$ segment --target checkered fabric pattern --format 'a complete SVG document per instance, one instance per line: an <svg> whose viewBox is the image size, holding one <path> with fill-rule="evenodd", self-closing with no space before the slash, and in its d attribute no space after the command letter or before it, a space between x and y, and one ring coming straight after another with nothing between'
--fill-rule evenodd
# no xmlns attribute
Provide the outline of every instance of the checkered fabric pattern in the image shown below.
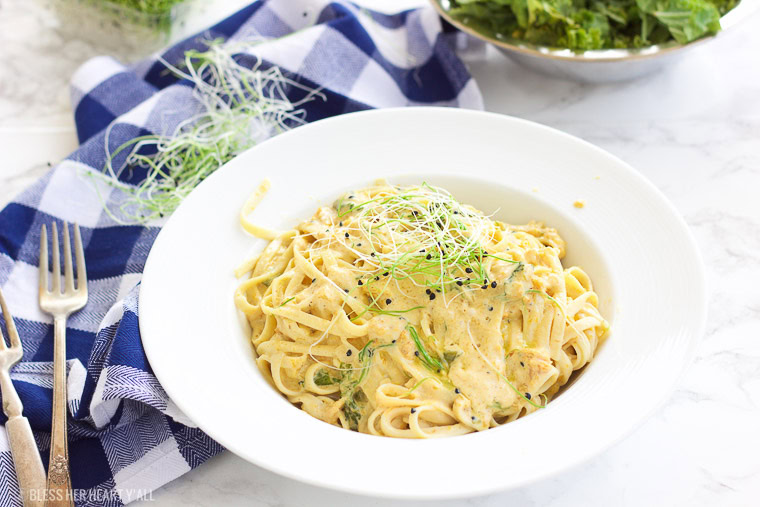
<svg viewBox="0 0 760 507"><path fill-rule="evenodd" d="M24 360L10 373L31 424L46 467L48 459L52 397L53 328L51 318L40 311L37 301L37 266L41 225L64 220L81 224L88 270L90 299L86 307L69 319L67 333L70 472L78 505L122 505L184 474L223 450L179 411L156 380L142 348L138 324L138 286L145 261L163 222L139 226L117 225L103 210L102 204L83 174L103 168L106 158L104 128L112 126L108 141L112 149L141 134L169 132L193 110L192 86L168 73L156 58L127 67L105 56L86 62L73 78L72 97L81 147L0 212L0 284L12 311L24 345ZM415 105L441 105L482 109L481 93L447 43L440 21L430 7L385 16L347 3L318 0L259 0L209 29L162 52L164 60L177 63L188 49L204 49L204 41L218 38L237 42L265 37L251 52L268 65L277 65L292 78L312 88L321 88L326 99L305 103L307 121L370 108ZM0 506L21 505L20 498L4 426L0 426ZM125 196L114 189L105 197L115 203Z"/></svg>

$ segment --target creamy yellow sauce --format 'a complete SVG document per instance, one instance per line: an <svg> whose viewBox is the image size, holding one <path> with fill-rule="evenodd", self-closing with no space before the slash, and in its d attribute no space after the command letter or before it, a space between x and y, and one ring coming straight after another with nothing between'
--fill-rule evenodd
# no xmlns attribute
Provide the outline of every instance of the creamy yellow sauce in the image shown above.
<svg viewBox="0 0 760 507"><path fill-rule="evenodd" d="M459 203L443 190L428 186L396 187L383 183L346 195L332 206L319 208L312 218L273 239L263 253L243 266L251 272L236 292L236 303L249 319L259 368L283 395L314 417L345 428L378 435L415 438L455 435L487 429L508 422L543 407L574 372L589 362L609 327L598 311L598 300L588 276L579 267L562 267L565 245L557 231L538 222L515 226L493 220L473 208Z"/></svg>

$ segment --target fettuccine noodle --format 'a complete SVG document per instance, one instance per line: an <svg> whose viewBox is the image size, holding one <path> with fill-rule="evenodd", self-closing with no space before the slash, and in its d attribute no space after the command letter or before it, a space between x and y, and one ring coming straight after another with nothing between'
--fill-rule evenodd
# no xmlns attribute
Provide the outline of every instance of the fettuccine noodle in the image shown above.
<svg viewBox="0 0 760 507"><path fill-rule="evenodd" d="M484 430L509 422L543 407L569 379L572 373L591 361L609 326L598 310L598 299L588 275L579 267L562 267L565 243L556 230L535 222L517 226L495 221L470 206L460 204L445 190L426 185L402 187L382 183L347 195L332 206L319 208L312 218L277 236L248 222L248 216L266 189L263 185L241 213L244 229L271 240L262 253L240 266L238 275L250 273L235 293L235 302L250 324L258 365L266 377L288 400L316 418L341 427L375 435L412 438L449 436Z"/></svg>

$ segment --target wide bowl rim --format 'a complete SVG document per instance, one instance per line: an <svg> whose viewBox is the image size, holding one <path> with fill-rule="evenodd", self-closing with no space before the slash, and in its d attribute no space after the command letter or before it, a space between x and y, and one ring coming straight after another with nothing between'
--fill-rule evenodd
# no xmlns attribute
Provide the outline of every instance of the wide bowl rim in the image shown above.
<svg viewBox="0 0 760 507"><path fill-rule="evenodd" d="M146 263L140 293L139 323L146 355L156 375L177 408L189 416L210 436L246 460L281 475L313 485L356 494L390 498L421 499L460 498L524 486L566 470L592 458L627 436L664 403L688 364L705 329L707 302L703 264L693 236L677 210L654 185L617 157L576 137L534 122L499 114L444 108L400 108L353 113L321 121L284 134L247 152L230 163L226 170L216 172L191 194L164 226ZM212 195L225 179L224 174L237 174L249 170L251 155L266 150L279 152L288 139L297 140L305 153L312 144L335 138L336 128L357 130L353 137L369 135L356 127L360 124L377 132L387 132L390 123L418 132L419 124L446 126L461 125L463 121L481 122L516 132L523 131L536 140L551 140L558 145L558 151L587 152L589 160L603 163L605 167L596 169L609 175L610 185L619 185L614 176L620 176L649 198L666 216L660 221L677 234L678 243L688 252L684 270L692 274L689 310L698 316L680 324L679 338L670 344L679 351L678 367L659 377L658 392L636 390L637 398L628 400L627 406L637 407L623 427L609 425L593 446L582 446L582 452L573 452L582 442L570 445L558 463L541 463L540 472L522 472L521 477L504 477L502 469L487 473L479 469L468 470L468 474L484 475L476 483L452 481L448 484L430 481L421 486L416 478L404 477L405 482L392 488L364 475L358 482L331 473L331 459L342 459L343 454L319 457L327 472L308 467L310 460L289 461L280 447L275 456L272 448L282 441L281 437L265 439L249 438L268 433L255 433L253 429L273 429L287 436L291 445L338 442L344 445L361 444L367 453L382 447L386 455L390 451L421 450L422 459L434 459L425 452L441 446L441 441L410 441L361 435L322 423L283 400L277 401L289 411L287 419L265 418L255 421L228 417L229 407L225 406L231 395L226 391L217 391L205 376L186 376L186 370L194 364L182 361L192 356L194 362L215 360L215 352L209 351L199 358L188 335L181 335L183 351L172 346L178 339L168 340L170 334L179 334L177 317L167 320L167 295L174 298L176 287L159 283L166 280L167 272L179 271L185 279L187 272L165 246L192 225L192 232L197 233L197 222L188 222L207 196ZM445 439L448 452L455 456L467 456L496 444L515 441L522 432L506 432L496 429L464 437ZM548 414L511 423L515 429L530 426L533 433L540 432L550 423L562 418ZM623 417L618 411L602 411L592 427L603 428L607 419ZM191 317L194 308L205 302L198 298L193 307L178 302ZM394 477L404 475L404 466L384 472ZM242 201L250 188L234 189ZM195 317L181 326L204 325ZM195 248L202 247L198 241L187 235L183 241L192 241ZM306 132L322 132L307 142ZM662 350L658 357L672 360L667 350ZM558 398L557 402L570 407L574 402ZM245 425L247 439L243 440L238 430ZM585 212L603 215L601 207L595 212L593 207ZM362 470L344 472L353 477ZM209 410L224 406L224 413ZM661 363L654 357L651 369ZM450 169L446 174L457 174L460 170ZM229 217L237 217L237 196L235 210ZM308 427L302 436L295 433ZM223 369L235 370L234 364ZM229 306L226 299L219 304ZM208 400L210 394L219 399ZM595 382L595 389L604 388ZM205 400L202 409L198 400ZM492 130L493 136L503 134ZM498 472L498 481L492 476Z"/></svg>
<svg viewBox="0 0 760 507"><path fill-rule="evenodd" d="M445 0L429 0L440 16L459 30L471 36L492 44L500 49L538 58L568 62L601 63L648 60L666 54L670 54L698 46L716 38L752 15L760 6L760 0L743 0L733 9L720 18L722 30L716 34L703 37L685 44L680 44L674 41L642 48L629 48L576 51L566 48L558 48L538 45L510 38L503 40L485 34L452 17L442 4Z"/></svg>

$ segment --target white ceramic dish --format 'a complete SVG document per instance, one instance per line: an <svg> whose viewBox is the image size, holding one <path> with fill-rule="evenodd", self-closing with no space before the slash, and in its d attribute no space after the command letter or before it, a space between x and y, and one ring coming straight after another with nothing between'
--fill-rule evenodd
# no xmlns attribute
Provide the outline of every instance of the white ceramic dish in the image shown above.
<svg viewBox="0 0 760 507"><path fill-rule="evenodd" d="M704 273L696 246L684 222L659 191L626 164L586 142L538 124L495 114L451 109L413 108L356 113L318 122L277 137L239 156L200 185L174 214L157 238L145 269L140 296L140 327L147 356L160 382L177 405L208 434L236 454L267 469L315 485L369 495L404 498L460 497L520 486L551 475L594 456L630 432L668 396L704 329L706 310ZM237 224L240 206L265 176L272 180L272 189L254 215L257 223L274 228L292 226L345 191L365 185L382 176L399 183L426 181L446 187L459 199L512 222L540 219L558 228L569 244L566 263L579 263L589 272L601 298L602 312L612 323L612 332L595 359L548 408L500 428L470 435L427 441L393 439L359 434L328 425L295 408L265 382L255 365L247 333L233 304L234 267L265 242L248 237ZM577 198L587 201L583 210L572 207Z"/></svg>

